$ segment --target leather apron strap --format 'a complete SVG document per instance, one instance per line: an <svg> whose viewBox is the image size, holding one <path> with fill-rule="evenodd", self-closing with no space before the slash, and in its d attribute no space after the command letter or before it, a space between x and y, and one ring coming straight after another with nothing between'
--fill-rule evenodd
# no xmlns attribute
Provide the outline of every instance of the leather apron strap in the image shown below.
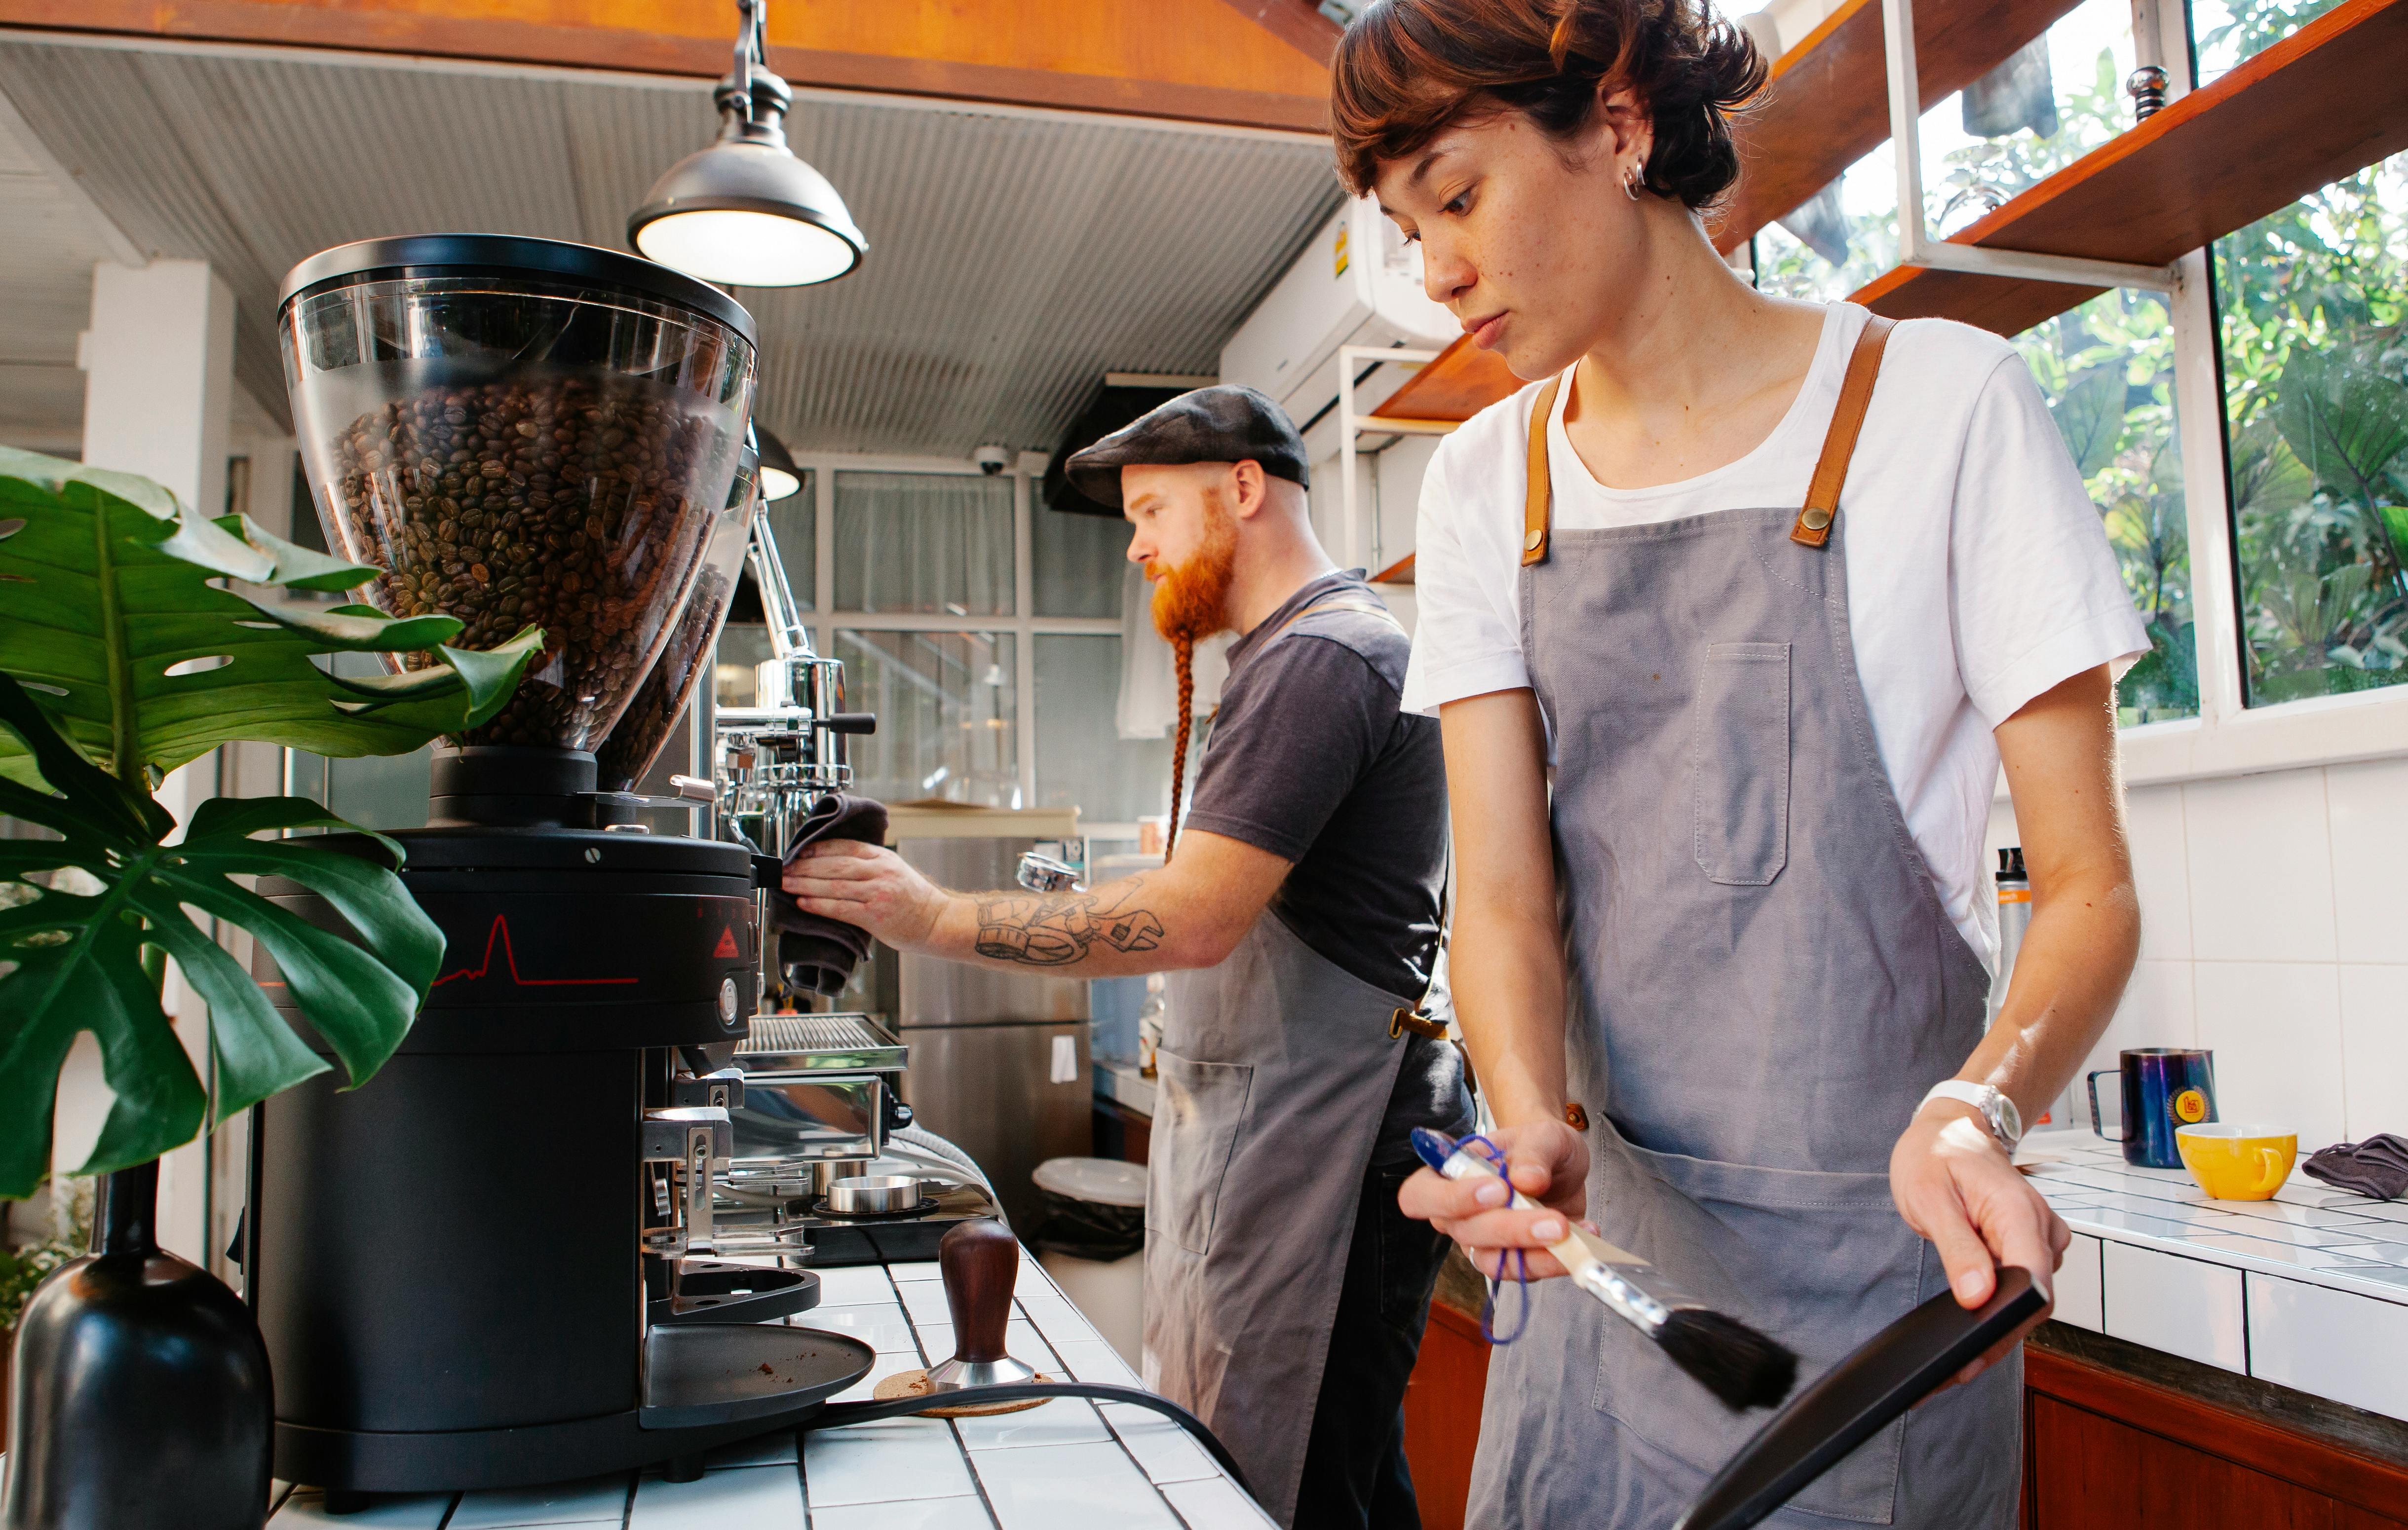
<svg viewBox="0 0 2408 1530"><path fill-rule="evenodd" d="M1896 321L1870 314L1851 353L1836 408L1791 539L1803 545L1819 548L1827 545L1853 452L1867 412L1885 345ZM1546 383L1535 400L1529 422L1522 564L1526 566L1543 563L1548 556L1552 500L1547 433L1563 378L1559 375Z"/></svg>
<svg viewBox="0 0 2408 1530"><path fill-rule="evenodd" d="M1833 418L1802 508L1790 535L1793 541L1817 549L1826 545L1837 512L1841 493L1875 383L1882 355L1896 321L1878 315L1870 315L1851 355Z"/></svg>

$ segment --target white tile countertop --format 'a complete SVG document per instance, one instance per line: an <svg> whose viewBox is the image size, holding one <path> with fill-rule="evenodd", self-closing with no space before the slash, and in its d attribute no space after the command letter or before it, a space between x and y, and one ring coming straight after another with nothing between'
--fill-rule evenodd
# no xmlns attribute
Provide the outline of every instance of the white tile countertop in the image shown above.
<svg viewBox="0 0 2408 1530"><path fill-rule="evenodd" d="M1254 1530L1272 1523L1182 1429L1158 1414L1128 1406L1060 1398L1017 1414L960 1420L900 1419L811 1432L780 1431L713 1453L700 1480L671 1483L651 1469L553 1486L382 1499L359 1513L328 1516L313 1489L291 1491L270 1520L274 1529L501 1530L538 1525L644 1530ZM822 1304L789 1323L844 1332L871 1344L879 1357L870 1374L835 1401L867 1400L879 1379L951 1357L953 1338L936 1264L821 1268ZM1049 1377L1136 1386L1139 1380L1024 1249L1008 1348Z"/></svg>
<svg viewBox="0 0 2408 1530"><path fill-rule="evenodd" d="M2056 1320L2408 1421L2408 1201L2384 1202L2327 1186L2298 1172L2271 1201L2228 1201L2210 1198L2185 1171L2135 1167L2125 1161L2120 1148L2081 1129L2058 1129L2028 1136L2016 1161L2076 1235L2057 1278Z"/></svg>

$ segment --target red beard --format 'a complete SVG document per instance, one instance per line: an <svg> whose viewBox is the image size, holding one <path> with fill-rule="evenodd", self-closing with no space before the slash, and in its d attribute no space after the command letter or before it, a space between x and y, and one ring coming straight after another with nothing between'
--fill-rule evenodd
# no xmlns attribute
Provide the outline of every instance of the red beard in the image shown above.
<svg viewBox="0 0 2408 1530"><path fill-rule="evenodd" d="M1215 497L1207 500L1204 539L1185 562L1174 567L1167 567L1158 575L1150 608L1158 633L1183 654L1195 642L1227 628L1226 595L1233 579L1238 537L1234 516Z"/></svg>

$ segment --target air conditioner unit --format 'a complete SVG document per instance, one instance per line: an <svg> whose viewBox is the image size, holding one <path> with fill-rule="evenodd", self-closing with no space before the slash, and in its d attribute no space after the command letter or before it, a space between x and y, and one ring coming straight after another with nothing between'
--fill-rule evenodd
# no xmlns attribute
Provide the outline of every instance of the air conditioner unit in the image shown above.
<svg viewBox="0 0 2408 1530"><path fill-rule="evenodd" d="M1277 401L1302 431L1335 406L1339 390L1337 353L1341 345L1436 350L1459 336L1462 328L1451 312L1424 294L1421 250L1408 242L1370 198L1362 198L1341 208L1250 315L1222 350L1221 381L1252 386ZM1357 408L1371 408L1411 375L1401 367L1380 367L1358 397Z"/></svg>

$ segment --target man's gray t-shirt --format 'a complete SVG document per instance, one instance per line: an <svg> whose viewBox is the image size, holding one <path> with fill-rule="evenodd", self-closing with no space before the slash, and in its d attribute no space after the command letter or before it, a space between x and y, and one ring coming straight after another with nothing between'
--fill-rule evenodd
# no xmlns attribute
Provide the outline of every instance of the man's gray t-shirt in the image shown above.
<svg viewBox="0 0 2408 1530"><path fill-rule="evenodd" d="M1295 863L1268 908L1319 956L1410 1005L1423 998L1439 951L1447 834L1443 764L1437 721L1398 709L1410 642L1394 622L1365 611L1322 609L1297 614L1317 600L1375 605L1379 599L1355 570L1312 579L1229 650L1229 674L1200 764L1184 827L1239 839ZM1416 1125L1468 1131L1471 1113L1459 1056L1450 1044L1409 1034L1398 1078L1375 1143L1373 1162L1391 1165L1412 1158L1407 1134Z"/></svg>

